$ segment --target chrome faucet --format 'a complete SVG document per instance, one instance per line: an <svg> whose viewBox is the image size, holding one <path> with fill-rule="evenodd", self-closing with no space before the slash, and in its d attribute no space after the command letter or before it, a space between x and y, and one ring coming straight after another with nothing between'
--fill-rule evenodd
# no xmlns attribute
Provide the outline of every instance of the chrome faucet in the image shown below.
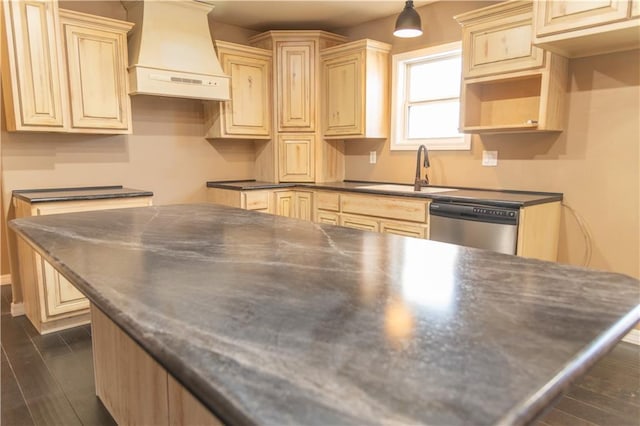
<svg viewBox="0 0 640 426"><path fill-rule="evenodd" d="M421 187L429 185L429 179L426 170L424 180L421 177L421 167L420 156L422 151L424 151L424 158L423 165L426 169L430 166L427 148L425 145L420 145L417 152L416 165L416 170L415 179L414 190L419 192Z"/></svg>

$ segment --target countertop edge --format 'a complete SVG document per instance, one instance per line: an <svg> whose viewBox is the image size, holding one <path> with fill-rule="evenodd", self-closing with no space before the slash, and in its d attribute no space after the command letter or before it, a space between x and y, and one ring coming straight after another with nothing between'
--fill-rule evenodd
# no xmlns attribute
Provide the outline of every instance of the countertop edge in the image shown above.
<svg viewBox="0 0 640 426"><path fill-rule="evenodd" d="M640 305L636 305L636 307L630 311L611 328L607 330L588 346L576 357L555 375L543 388L532 394L511 410L499 421L498 425L528 424L532 421L559 396L578 378L600 360L629 332L634 328L640 319Z"/></svg>

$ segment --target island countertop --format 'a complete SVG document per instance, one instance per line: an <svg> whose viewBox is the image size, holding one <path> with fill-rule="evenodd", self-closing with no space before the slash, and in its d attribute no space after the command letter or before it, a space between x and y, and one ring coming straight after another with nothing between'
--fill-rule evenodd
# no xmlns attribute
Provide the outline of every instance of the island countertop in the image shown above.
<svg viewBox="0 0 640 426"><path fill-rule="evenodd" d="M232 424L521 424L530 421L637 323L640 316L640 282L627 276L589 270L430 241L324 225L215 205L183 205L98 211L26 218L9 224L93 302L223 421Z"/></svg>
<svg viewBox="0 0 640 426"><path fill-rule="evenodd" d="M478 203L500 207L515 208L558 201L562 201L563 197L562 193L511 190L504 190L448 186L434 185L432 187L449 190L444 192L414 192L411 184L391 184L383 182L353 181L348 180L336 182L298 183L275 183L251 180L238 180L236 181L210 181L206 183L206 187L231 190L246 191L272 189L284 189L298 187L318 190L341 191L379 195L387 195L414 198L427 198L433 200ZM407 187L409 191L397 191L388 187Z"/></svg>

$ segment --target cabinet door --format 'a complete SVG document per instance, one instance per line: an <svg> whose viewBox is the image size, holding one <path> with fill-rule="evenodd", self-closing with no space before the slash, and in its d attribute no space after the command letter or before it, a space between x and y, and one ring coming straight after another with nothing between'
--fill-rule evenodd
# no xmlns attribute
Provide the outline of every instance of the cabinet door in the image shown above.
<svg viewBox="0 0 640 426"><path fill-rule="evenodd" d="M296 216L298 219L310 221L312 220L312 193L308 192L296 191L295 196L296 212Z"/></svg>
<svg viewBox="0 0 640 426"><path fill-rule="evenodd" d="M295 217L295 196L293 191L275 191L275 214L278 215L288 217Z"/></svg>
<svg viewBox="0 0 640 426"><path fill-rule="evenodd" d="M58 11L57 2L45 0L30 0L6 1L2 3L4 19L2 78L8 130L30 130L63 131L66 124L67 99L63 84L65 80L59 32Z"/></svg>
<svg viewBox="0 0 640 426"><path fill-rule="evenodd" d="M44 308L42 312L42 321L46 321L49 317L69 313L73 313L77 314L80 311L89 309L89 300L65 278L60 274L46 261L36 254L36 259L41 262L44 296Z"/></svg>
<svg viewBox="0 0 640 426"><path fill-rule="evenodd" d="M276 56L278 73L277 78L277 89L278 131L283 132L315 131L315 106L316 102L315 85L315 41L303 41L297 42L287 41L285 42L277 42Z"/></svg>
<svg viewBox="0 0 640 426"><path fill-rule="evenodd" d="M278 134L279 168L279 179L283 182L313 182L315 177L314 168L314 160L315 138L315 134Z"/></svg>
<svg viewBox="0 0 640 426"><path fill-rule="evenodd" d="M222 66L226 73L231 76L231 100L221 103L225 124L225 130L227 135L244 135L254 137L261 137L269 138L271 134L271 100L270 96L271 74L271 60L262 58L256 58L244 55L230 54L222 54Z"/></svg>
<svg viewBox="0 0 640 426"><path fill-rule="evenodd" d="M535 6L536 8L536 36L542 36L600 25L626 19L629 14L631 3L627 0L592 0L586 1L564 0L556 0L552 1L537 1Z"/></svg>
<svg viewBox="0 0 640 426"><path fill-rule="evenodd" d="M501 17L498 13L506 13L496 10L496 19L483 19L463 25L463 78L475 77L493 74L498 74L541 67L544 65L544 51L532 45L533 31L533 18L531 4L524 3L520 8L506 10L507 16ZM504 8L512 8L513 4L505 3Z"/></svg>
<svg viewBox="0 0 640 426"><path fill-rule="evenodd" d="M126 68L127 64L126 43L126 31L122 32L110 31L89 26L72 19L67 18L65 14L61 14L61 21L63 25L68 68L71 109L71 128L88 132L105 133L130 133L130 102L128 94Z"/></svg>
<svg viewBox="0 0 640 426"><path fill-rule="evenodd" d="M324 85L324 94L323 105L324 111L325 135L340 135L363 134L362 121L362 106L365 101L362 89L362 68L363 59L362 54L351 54L345 56L326 60L323 65Z"/></svg>
<svg viewBox="0 0 640 426"><path fill-rule="evenodd" d="M356 216L342 215L340 219L340 225L346 227L363 230L379 232L379 225L377 220L371 218Z"/></svg>

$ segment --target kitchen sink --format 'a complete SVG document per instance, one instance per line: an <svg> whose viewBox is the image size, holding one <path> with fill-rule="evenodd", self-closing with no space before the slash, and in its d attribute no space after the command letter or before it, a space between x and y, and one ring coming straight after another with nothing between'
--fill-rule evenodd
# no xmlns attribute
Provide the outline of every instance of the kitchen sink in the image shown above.
<svg viewBox="0 0 640 426"><path fill-rule="evenodd" d="M406 192L411 193L415 192L413 185L389 184L378 184L376 185L370 185L358 186L359 189L364 189L385 191ZM429 186L427 187L421 187L419 192L424 193L435 193L456 191L456 189L437 187L433 187Z"/></svg>

